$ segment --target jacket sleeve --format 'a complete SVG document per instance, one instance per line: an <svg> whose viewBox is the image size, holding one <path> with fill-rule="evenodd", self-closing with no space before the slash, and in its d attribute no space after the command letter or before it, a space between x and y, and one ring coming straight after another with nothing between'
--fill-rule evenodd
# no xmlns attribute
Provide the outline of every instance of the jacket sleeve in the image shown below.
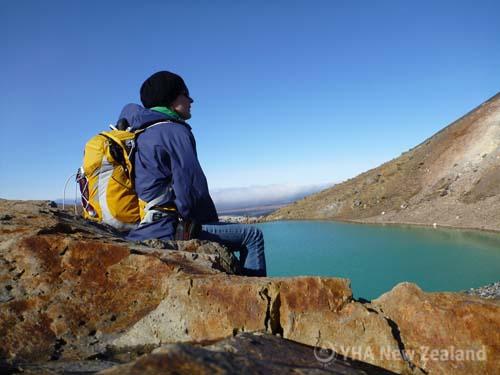
<svg viewBox="0 0 500 375"><path fill-rule="evenodd" d="M207 198L211 201L208 190L208 185L204 174L198 160L194 138L189 130L179 125L172 125L176 127L169 132L168 139L164 140L170 159L170 163L172 178L172 185L175 196L175 203L180 215L185 219L200 219L197 217L201 214L200 210L204 210L203 203Z"/></svg>

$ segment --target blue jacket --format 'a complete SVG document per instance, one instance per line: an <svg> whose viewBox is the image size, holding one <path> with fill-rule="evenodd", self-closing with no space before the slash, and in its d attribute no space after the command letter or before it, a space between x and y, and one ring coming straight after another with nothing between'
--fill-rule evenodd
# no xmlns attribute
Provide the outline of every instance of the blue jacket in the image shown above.
<svg viewBox="0 0 500 375"><path fill-rule="evenodd" d="M135 188L139 198L147 203L162 194L167 193L165 198L158 205L175 204L181 217L186 220L195 220L201 223L217 222L218 218L214 204L209 194L208 186L206 178L198 160L195 140L190 126L186 123L175 120L162 113L146 109L136 104L127 104L121 112L119 119L126 118L133 130L141 129L152 124L168 120L176 122L163 123L149 127L137 136L136 151L133 157ZM163 218L157 221L140 226L130 232L127 239L137 241L151 239L157 239L168 240L174 238L176 218Z"/></svg>

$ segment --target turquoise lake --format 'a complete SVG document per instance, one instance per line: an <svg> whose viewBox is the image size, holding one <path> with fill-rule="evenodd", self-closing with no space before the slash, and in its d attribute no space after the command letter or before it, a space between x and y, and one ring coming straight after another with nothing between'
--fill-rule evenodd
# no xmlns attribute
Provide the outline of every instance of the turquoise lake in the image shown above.
<svg viewBox="0 0 500 375"><path fill-rule="evenodd" d="M480 286L500 280L500 235L495 233L449 229L439 229L404 226L366 225L332 222L314 221L282 221L258 224L265 236L266 257L269 276L287 276L310 275L343 277L351 279L351 284L355 298L373 299L390 289L398 283L404 281L416 282L424 291L457 291Z"/></svg>

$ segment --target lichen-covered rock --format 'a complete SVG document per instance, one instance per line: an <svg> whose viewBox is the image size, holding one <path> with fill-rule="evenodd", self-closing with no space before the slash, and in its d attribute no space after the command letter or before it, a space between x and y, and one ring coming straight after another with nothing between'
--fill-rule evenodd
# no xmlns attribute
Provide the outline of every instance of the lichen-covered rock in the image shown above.
<svg viewBox="0 0 500 375"><path fill-rule="evenodd" d="M500 303L487 301L477 297L464 295L457 293L425 293L413 283L401 283L392 290L378 298L373 303L382 313L390 318L398 328L405 351L413 363L430 374L493 374L498 373L500 361Z"/></svg>
<svg viewBox="0 0 500 375"><path fill-rule="evenodd" d="M337 353L349 357L359 355L361 360L380 366L399 373L404 372L411 373L411 366L399 353L399 343L386 319L361 303L352 300L352 294L348 280L344 279L324 278L288 279L279 279L272 283L269 288L272 299L272 304L271 314L279 316L279 325L278 332L282 333L283 337L310 345L333 350ZM391 356L384 355L388 351L395 354Z"/></svg>
<svg viewBox="0 0 500 375"><path fill-rule="evenodd" d="M111 229L83 221L57 209L46 202L18 202L1 200L0 205L4 220L0 221L0 287L2 291L0 309L0 336L4 339L0 348L0 357L9 360L35 361L61 358L83 358L103 351L108 343L158 306L168 293L168 284L165 280L174 276L180 280L191 275L201 276L218 273L223 266L217 262L219 258L216 254L206 254L206 247L201 255L193 247L190 252L152 249L126 242ZM217 251L221 253L226 250L220 247ZM212 249L218 245L211 244Z"/></svg>
<svg viewBox="0 0 500 375"><path fill-rule="evenodd" d="M258 295L265 281L261 279L222 275L205 276L179 277L167 279L165 287L167 291L163 300L154 309L138 321L111 344L115 350L124 350L139 345L158 345L162 343L215 341L227 337L238 331L256 331L265 329L264 321L267 307L267 300Z"/></svg>

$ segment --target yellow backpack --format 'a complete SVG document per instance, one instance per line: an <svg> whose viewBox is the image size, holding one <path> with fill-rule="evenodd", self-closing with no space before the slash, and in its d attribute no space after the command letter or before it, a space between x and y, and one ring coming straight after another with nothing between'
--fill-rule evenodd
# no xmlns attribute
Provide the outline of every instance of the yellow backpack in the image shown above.
<svg viewBox="0 0 500 375"><path fill-rule="evenodd" d="M78 170L76 179L79 185L82 198L83 216L89 220L108 224L120 230L132 229L141 219L138 198L134 189L132 169L133 167L130 159L135 149L136 136L145 129L134 132L125 130L113 130L100 133L92 138L86 143L84 151L83 164Z"/></svg>

